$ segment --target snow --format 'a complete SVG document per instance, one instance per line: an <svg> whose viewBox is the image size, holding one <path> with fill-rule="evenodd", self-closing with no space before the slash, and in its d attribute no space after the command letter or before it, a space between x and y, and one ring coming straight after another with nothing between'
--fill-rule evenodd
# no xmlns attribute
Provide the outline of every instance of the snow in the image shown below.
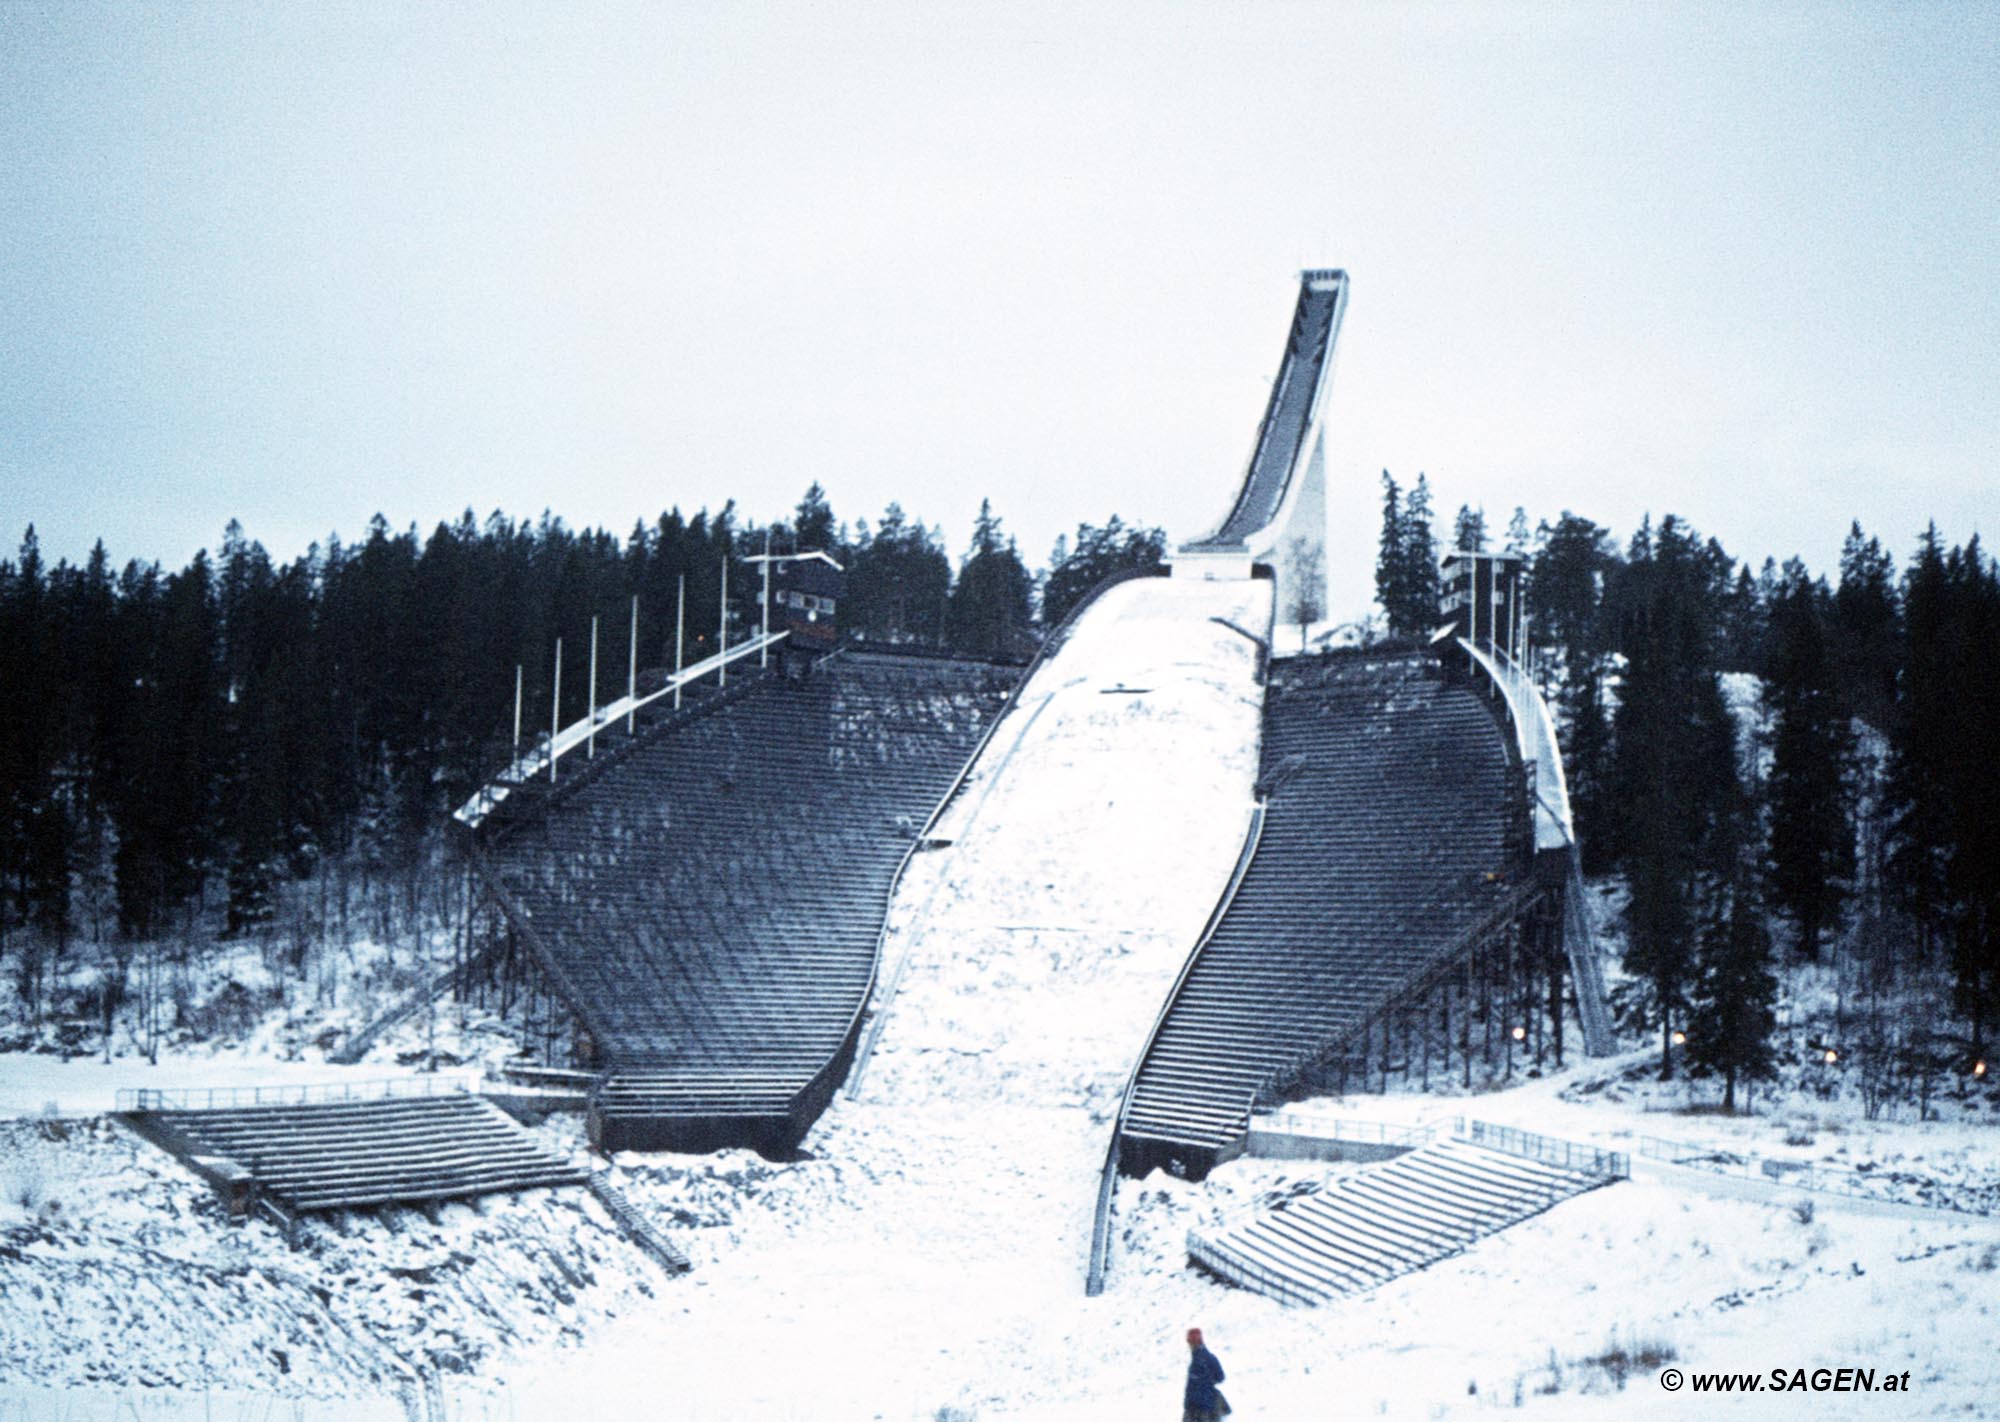
<svg viewBox="0 0 2000 1422"><path fill-rule="evenodd" d="M683 1317L637 1319L510 1379L509 1395L531 1416L586 1387L605 1409L639 1404L664 1366L681 1394L707 1407L763 1417L824 1416L826 1404L927 1418L952 1405L986 1415L1013 1402L1048 1398L1074 1337L1117 1326L1118 1304L1084 1298L1081 1285L1095 1193L1118 1100L1133 1059L1228 878L1249 825L1261 709L1256 645L1216 617L1256 631L1269 627L1269 584L1144 580L1111 589L1034 676L935 834L951 846L914 860L892 908L887 960L909 959L857 1099L842 1097L805 1142L813 1157L786 1184L760 1186L760 1210L737 1209L724 1247L698 1259ZM669 1213L706 1198L700 1161L621 1159L631 1193ZM755 1357L786 1360L745 1378L743 1360Z"/></svg>
<svg viewBox="0 0 2000 1422"><path fill-rule="evenodd" d="M1184 1238L1351 1167L1240 1159L1196 1186L1161 1175L1120 1183L1110 1284L1096 1300L1082 1289L1093 1199L1124 1077L1236 859L1256 770L1259 699L1252 642L1211 619L1268 627L1268 585L1143 581L1112 590L1026 688L926 851L915 859L893 906L887 961L908 962L857 1096L840 1096L792 1162L740 1153L618 1157L614 1177L696 1264L669 1281L622 1242L581 1191L339 1220L293 1254L263 1225L227 1226L209 1194L165 1158L102 1124L26 1122L5 1128L11 1205L0 1216L0 1417L107 1416L144 1381L144 1416L229 1416L240 1399L304 1396L297 1416L399 1417L407 1359L444 1369L442 1417L467 1418L1038 1419L1113 1422L1177 1415L1185 1328L1198 1323L1230 1372L1225 1389L1242 1417L1611 1418L1704 1415L1819 1418L1988 1413L2000 1383L1991 1337L2000 1300L2000 1221L1913 1211L1873 1212L1754 1180L1724 1181L1736 1199L1634 1161L1643 1178L1594 1191L1366 1296L1307 1311L1222 1286L1186 1268ZM1783 1096L1755 1119L1690 1116L1644 1085L1650 1048L1470 1097L1408 1093L1308 1103L1311 1112L1413 1125L1463 1114L1630 1151L1648 1134L1752 1153L1897 1170L1977 1196L2000 1185L1991 1087L1947 1121L1861 1121L1851 1101ZM1616 1357L1650 1350L1685 1371L1858 1366L1913 1373L1910 1399L1826 1394L1690 1399ZM83 1062L60 1066L0 1058L8 1102L32 1113L46 1096L85 1109L107 1088ZM268 1349L289 1336L296 1351L280 1375ZM216 1057L211 1075L251 1063L249 1051Z"/></svg>

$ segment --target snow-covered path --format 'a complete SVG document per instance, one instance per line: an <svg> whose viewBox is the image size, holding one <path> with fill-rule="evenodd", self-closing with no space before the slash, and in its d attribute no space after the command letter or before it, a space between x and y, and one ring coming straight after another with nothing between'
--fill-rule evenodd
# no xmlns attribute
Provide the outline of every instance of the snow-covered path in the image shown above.
<svg viewBox="0 0 2000 1422"><path fill-rule="evenodd" d="M1263 632L1270 621L1269 584L1145 580L1115 587L1080 619L1066 645L1038 671L935 833L952 847L914 860L892 910L887 960L909 959L861 1095L906 1106L932 1099L1080 1105L1109 1112L1165 995L1224 886L1248 828L1262 708L1254 644L1213 617Z"/></svg>

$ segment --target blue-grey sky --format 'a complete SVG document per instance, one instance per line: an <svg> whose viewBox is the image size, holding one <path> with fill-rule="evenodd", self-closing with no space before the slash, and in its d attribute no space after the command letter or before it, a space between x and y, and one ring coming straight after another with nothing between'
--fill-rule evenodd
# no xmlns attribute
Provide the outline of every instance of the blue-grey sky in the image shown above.
<svg viewBox="0 0 2000 1422"><path fill-rule="evenodd" d="M1228 504L1280 353L1300 266L1343 265L1353 277L1329 427L1336 613L1362 611L1370 592L1379 471L1429 472L1445 516L1461 499L1548 518L1568 506L1627 532L1643 511L1679 511L1741 555L1798 553L1827 568L1853 516L1905 555L1926 518L1962 538L2000 501L2000 6L1049 4L88 4L0 3L0 538L34 521L50 554L185 559L235 515L281 557L383 510L396 525L497 508L611 524L736 497L752 517L780 515L816 477L848 518L895 500L949 529L955 554L984 495L1038 563L1059 530L1115 512L1196 535Z"/></svg>

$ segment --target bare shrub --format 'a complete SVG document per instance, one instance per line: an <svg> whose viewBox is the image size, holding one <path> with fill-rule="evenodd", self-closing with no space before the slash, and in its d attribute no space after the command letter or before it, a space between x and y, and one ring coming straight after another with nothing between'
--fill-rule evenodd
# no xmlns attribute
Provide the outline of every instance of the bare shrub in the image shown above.
<svg viewBox="0 0 2000 1422"><path fill-rule="evenodd" d="M1614 1331L1602 1352L1581 1361L1600 1370L1622 1391L1631 1375L1636 1372L1650 1372L1678 1358L1678 1348L1671 1341L1657 1336L1623 1339Z"/></svg>
<svg viewBox="0 0 2000 1422"><path fill-rule="evenodd" d="M13 1162L0 1177L0 1199L30 1215L39 1216L52 1204L50 1193L51 1183L41 1164L36 1160L24 1158Z"/></svg>

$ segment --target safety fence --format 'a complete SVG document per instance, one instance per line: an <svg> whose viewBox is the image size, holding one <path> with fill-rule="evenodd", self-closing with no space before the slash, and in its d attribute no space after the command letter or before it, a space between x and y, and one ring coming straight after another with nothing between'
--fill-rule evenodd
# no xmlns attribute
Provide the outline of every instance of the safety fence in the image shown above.
<svg viewBox="0 0 2000 1422"><path fill-rule="evenodd" d="M422 1097L474 1091L480 1078L473 1074L430 1074L415 1076L297 1084L262 1084L240 1087L119 1089L116 1106L119 1111L208 1110Z"/></svg>
<svg viewBox="0 0 2000 1422"><path fill-rule="evenodd" d="M1768 1157L1700 1143L1640 1136L1640 1156L1664 1163L1747 1180L1867 1201L1983 1217L1993 1217L1996 1208L1942 1196L1936 1182L1924 1178L1817 1162Z"/></svg>
<svg viewBox="0 0 2000 1422"><path fill-rule="evenodd" d="M1627 1154L1486 1122L1455 1116L1452 1131L1459 1138L1484 1147L1533 1159L1552 1166L1605 1179L1625 1179L1630 1177L1630 1160Z"/></svg>
<svg viewBox="0 0 2000 1422"><path fill-rule="evenodd" d="M1402 1126L1386 1123L1354 1120L1293 1110L1279 1110L1251 1115L1250 1128L1253 1132L1279 1133L1318 1140L1375 1145L1391 1148L1415 1149L1431 1141L1436 1133L1431 1128L1420 1126Z"/></svg>

